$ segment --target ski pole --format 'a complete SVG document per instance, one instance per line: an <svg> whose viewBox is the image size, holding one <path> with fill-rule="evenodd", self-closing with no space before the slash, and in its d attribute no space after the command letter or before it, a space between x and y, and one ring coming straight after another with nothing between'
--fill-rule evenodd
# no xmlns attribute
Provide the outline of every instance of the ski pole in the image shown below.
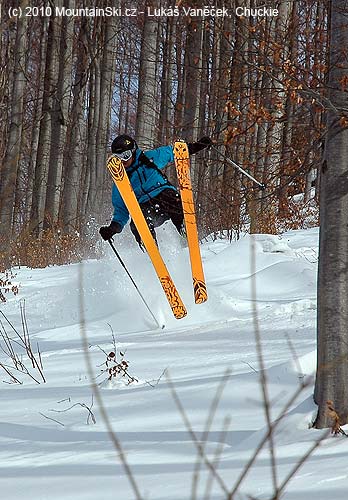
<svg viewBox="0 0 348 500"><path fill-rule="evenodd" d="M260 187L261 190L265 190L266 186L265 184L258 181L250 174L247 172L245 170L232 160L219 151L216 147L212 145L211 147L221 156L229 163L233 166L243 174L245 175Z"/></svg>
<svg viewBox="0 0 348 500"><path fill-rule="evenodd" d="M112 238L111 237L108 241L111 247L118 259L120 263L126 272L132 283L133 284L142 300L150 314L159 328L161 328L158 322L158 321L145 300L137 285L128 270L125 264L121 258L115 247L113 243Z"/></svg>

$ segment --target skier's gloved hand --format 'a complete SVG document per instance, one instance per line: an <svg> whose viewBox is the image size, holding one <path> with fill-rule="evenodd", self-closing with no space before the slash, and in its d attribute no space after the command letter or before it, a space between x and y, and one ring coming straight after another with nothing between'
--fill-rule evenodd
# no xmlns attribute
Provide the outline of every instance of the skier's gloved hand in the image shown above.
<svg viewBox="0 0 348 500"><path fill-rule="evenodd" d="M115 221L111 221L110 225L108 226L104 226L99 229L99 232L104 241L111 239L114 234L119 233L122 231L122 227L119 223Z"/></svg>
<svg viewBox="0 0 348 500"><path fill-rule="evenodd" d="M190 155L195 154L203 149L210 147L212 145L212 141L209 137L205 136L204 136L196 142L188 144L189 153Z"/></svg>
<svg viewBox="0 0 348 500"><path fill-rule="evenodd" d="M203 137L197 141L198 143L204 146L204 148L208 148L212 145L212 141L210 137L206 136Z"/></svg>

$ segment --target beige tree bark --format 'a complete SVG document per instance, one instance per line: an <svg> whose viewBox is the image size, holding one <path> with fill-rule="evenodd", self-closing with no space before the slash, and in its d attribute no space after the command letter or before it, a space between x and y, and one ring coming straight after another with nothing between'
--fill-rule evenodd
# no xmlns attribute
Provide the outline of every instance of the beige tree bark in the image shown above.
<svg viewBox="0 0 348 500"><path fill-rule="evenodd" d="M228 103L231 97L230 92L232 60L232 50L235 40L235 17L226 17L219 19L215 19L214 28L211 32L205 33L204 37L210 39L210 75L207 82L208 112L207 125L203 133L208 133L222 152L227 153L223 145L228 124ZM225 228L225 218L222 207L232 203L232 190L229 200L222 199L222 175L224 168L224 164L218 152L212 149L209 153L209 161L202 162L201 171L198 180L198 190L197 197L200 203L199 212L199 222L206 234L217 231L221 228ZM227 0L223 3L223 7L234 9L234 3Z"/></svg>
<svg viewBox="0 0 348 500"><path fill-rule="evenodd" d="M270 149L271 153L270 168L276 172L279 168L282 150L282 143L284 123L282 120L285 110L285 106L287 94L284 84L284 73L280 67L281 63L289 58L290 54L290 40L286 37L288 33L289 25L293 8L293 0L286 0L278 3L279 14L276 19L275 23L271 23L271 36L273 44L273 71L272 88L273 92L272 99L272 116L274 120L274 124L272 128Z"/></svg>
<svg viewBox="0 0 348 500"><path fill-rule="evenodd" d="M246 63L248 59L248 47L249 35L247 20L238 18L236 22L236 31L232 65L235 70L231 72L230 93L232 106L228 107L228 114L229 122L235 124L234 126L241 132L246 130L248 121L247 113L248 109L248 67ZM224 225L224 229L231 229L239 218L240 206L240 174L229 163L225 162L222 175L221 190L221 201L220 218ZM233 133L233 126L230 131L228 131L225 137L227 140L226 154L234 159L239 164L244 165L244 154L246 137L244 132L235 140ZM237 0L236 7L243 5L250 7L250 0L244 2ZM235 120L238 115L238 121Z"/></svg>
<svg viewBox="0 0 348 500"><path fill-rule="evenodd" d="M58 73L57 86L52 100L51 121L50 153L49 157L45 209L45 226L48 227L58 221L60 198L62 187L63 160L67 136L67 131L69 111L69 107L72 89L72 53L74 29L74 18L66 16L60 19L59 48L56 70ZM63 5L67 8L71 7L71 0L64 0Z"/></svg>
<svg viewBox="0 0 348 500"><path fill-rule="evenodd" d="M104 40L103 53L101 61L100 103L100 108L98 120L96 160L99 170L98 175L102 184L106 174L106 170L105 166L107 155L107 148L109 140L111 109L112 97L115 80L115 64L117 40L117 36L118 22L117 17L109 17L104 24Z"/></svg>
<svg viewBox="0 0 348 500"><path fill-rule="evenodd" d="M157 82L156 73L156 67L157 39L159 24L158 17L151 17L145 16L141 43L140 66L138 88L138 97L135 136L138 144L141 148L152 148L155 135L155 129L157 120L156 111L156 101L155 103ZM151 1L146 5L153 5Z"/></svg>
<svg viewBox="0 0 348 500"><path fill-rule="evenodd" d="M12 230L12 220L15 196L15 192L18 168L20 159L20 149L22 132L23 116L23 104L25 84L26 81L24 72L26 52L26 37L27 17L22 17L17 19L14 58L14 65L11 79L12 87L11 97L8 135L1 173L0 198L0 236L2 249L3 253L8 248L9 240Z"/></svg>
<svg viewBox="0 0 348 500"><path fill-rule="evenodd" d="M185 140L190 142L198 139L199 127L199 119L200 103L201 99L206 99L205 95L201 97L202 65L203 33L203 18L198 18L188 17L187 21L185 51L184 70L185 79L184 90L184 105L182 130L181 135ZM190 161L191 165L191 177L194 188L197 184L199 161L197 156L192 156Z"/></svg>
<svg viewBox="0 0 348 500"><path fill-rule="evenodd" d="M210 56L209 31L205 30L203 33L201 63L201 73L199 94L200 96L197 106L198 117L197 122L198 127L197 134L198 138L208 134L208 130L207 118L209 114L209 102L208 98L209 92L209 58ZM205 187L208 175L207 176L208 171L206 163L207 155L204 153L195 158L195 167L194 174L192 177L193 184L196 195L196 210L198 226L201 230L201 216L204 209L204 201Z"/></svg>
<svg viewBox="0 0 348 500"><path fill-rule="evenodd" d="M194 18L188 17L187 22L187 26L185 52L185 59L184 63L185 67L184 107L182 133L184 138L188 141L192 141L193 139L197 139L199 112L200 86L202 71L202 46L203 22L201 18Z"/></svg>
<svg viewBox="0 0 348 500"><path fill-rule="evenodd" d="M98 37L94 36L90 41L91 54L93 54L89 90L89 109L88 132L87 140L88 146L88 159L87 163L88 167L88 176L85 181L85 187L87 195L86 207L82 201L81 211L85 213L86 218L95 216L99 204L102 197L102 187L106 171L105 167L107 152L107 145L109 137L112 94L115 75L115 65L114 63L115 55L117 23L117 18L111 16L102 21L97 20L94 28L94 32L99 34L100 40L98 44Z"/></svg>
<svg viewBox="0 0 348 500"><path fill-rule="evenodd" d="M163 54L161 78L161 91L160 108L157 132L157 140L158 144L166 144L173 140L172 126L171 125L173 109L172 91L173 87L173 67L174 61L173 46L173 42L175 31L175 26L174 17L167 17L164 28L165 32L163 44Z"/></svg>
<svg viewBox="0 0 348 500"><path fill-rule="evenodd" d="M0 184L2 181L2 171L4 167L3 160L5 155L7 138L8 138L8 133L10 118L9 120L10 110L9 103L11 99L10 81L12 81L13 67L12 69L11 62L10 51L13 44L14 43L10 36L5 36L4 27L0 22L0 102L0 128L2 133L0 135L0 156L1 160L0 165Z"/></svg>
<svg viewBox="0 0 348 500"><path fill-rule="evenodd" d="M47 40L47 45L45 65L45 72L40 124L38 147L36 159L32 201L31 208L31 214L30 229L39 237L43 228L45 203L46 195L48 171L49 160L51 148L51 112L53 105L53 97L56 91L58 75L57 67L59 47L59 37L60 31L59 20L55 17L51 17L49 21Z"/></svg>
<svg viewBox="0 0 348 500"><path fill-rule="evenodd" d="M83 18L80 25L75 57L76 57L76 65L72 91L73 95L66 144L66 151L64 161L64 176L63 192L61 201L60 216L64 230L68 233L72 230L79 228L80 218L78 212L78 205L81 194L81 174L84 169L84 162L86 161L85 146L84 148L85 141L84 104L86 96L86 89L88 74L88 66L89 62L87 48L86 32L87 26L87 20Z"/></svg>
<svg viewBox="0 0 348 500"><path fill-rule="evenodd" d="M97 184L97 173L98 169L96 161L97 153L97 144L96 139L97 135L98 121L100 109L100 83L101 79L100 68L100 61L98 55L92 55L92 61L90 73L88 96L89 105L88 106L88 113L87 136L86 138L87 146L86 195L87 193L86 206L86 213L92 213L96 204Z"/></svg>
<svg viewBox="0 0 348 500"><path fill-rule="evenodd" d="M25 192L25 208L24 221L26 225L30 221L31 207L33 195L33 190L35 171L35 167L38 148L41 112L41 104L43 97L44 80L45 70L45 62L47 46L47 40L46 36L49 20L47 17L41 19L40 36L40 55L38 64L37 75L35 83L35 88L33 96L34 100L34 109L32 119L30 135L29 157L27 167L27 182ZM35 32L33 36L38 36Z"/></svg>
<svg viewBox="0 0 348 500"><path fill-rule="evenodd" d="M185 68L183 63L184 57L184 26L183 21L180 17L176 24L175 39L175 68L176 90L174 114L174 133L176 136L180 136L182 131L183 122L184 100L184 90L185 72Z"/></svg>
<svg viewBox="0 0 348 500"><path fill-rule="evenodd" d="M270 158L268 154L268 147L271 123L266 119L260 119L255 125L255 138L256 140L254 161L255 160L254 176L262 182L266 180L270 162ZM248 202L248 210L250 218L250 234L260 233L264 231L263 220L266 213L266 207L263 201L262 192L254 187L250 186L250 194ZM269 71L263 71L258 74L256 103L259 107L264 106L267 111L271 100L271 76ZM264 42L264 48L256 55L256 62L261 68L265 69L268 63L270 49L266 39ZM267 20L265 23L265 34L270 32L270 28L269 23L273 21Z"/></svg>

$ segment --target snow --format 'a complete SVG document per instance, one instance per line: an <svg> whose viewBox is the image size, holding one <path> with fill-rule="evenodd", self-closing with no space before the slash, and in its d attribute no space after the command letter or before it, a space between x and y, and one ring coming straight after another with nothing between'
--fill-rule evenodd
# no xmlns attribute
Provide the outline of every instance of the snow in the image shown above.
<svg viewBox="0 0 348 500"><path fill-rule="evenodd" d="M260 380L260 368L254 330L260 331L272 422L286 412L276 425L274 433L277 481L280 485L307 451L324 433L310 428L317 410L312 398L315 369L316 276L317 272L318 228L291 231L281 235L246 235L235 243L226 240L206 241L201 247L209 296L207 304L194 305L188 251L170 224L162 226L158 239L162 253L188 311L187 318L176 320L173 316L147 256L140 251L126 230L115 242L120 254L163 329L157 328L126 274L108 247L106 257L101 260L44 269L15 269L21 292L1 305L1 310L17 329L21 330L19 303L24 301L29 331L34 350L38 341L42 357L46 383L37 384L27 376L16 373L23 384L10 384L6 372L1 372L0 446L0 489L5 500L18 500L24 496L42 500L110 500L128 500L136 498L119 457L111 441L90 384L83 346L83 331L88 335L88 352L97 384L111 424L123 448L142 497L151 500L182 500L194 498L195 480L197 485L196 499L222 500L227 496L204 464L196 471L197 449L170 390L173 385L192 428L210 461L215 462L217 470L228 490L232 490L245 465L268 431ZM316 500L345 499L348 472L345 463L348 440L325 435L320 445L290 481L282 498L289 500L316 496ZM234 498L271 499L273 488L269 447L266 443ZM121 377L108 381L105 369L106 354L113 350L115 337L118 360L129 360L129 374L138 380L129 385ZM209 416L217 390L222 392L210 423ZM13 337L13 332L2 317L3 328ZM0 352L0 362L10 364L5 354ZM93 425L87 407L91 408L96 421ZM251 267L252 251L255 255L255 273ZM297 390L298 396L288 405ZM27 357L22 360L30 367Z"/></svg>

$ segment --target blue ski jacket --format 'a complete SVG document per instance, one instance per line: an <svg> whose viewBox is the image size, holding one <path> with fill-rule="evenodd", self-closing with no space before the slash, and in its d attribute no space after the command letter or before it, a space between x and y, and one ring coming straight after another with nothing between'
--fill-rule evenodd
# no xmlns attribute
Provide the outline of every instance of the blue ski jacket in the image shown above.
<svg viewBox="0 0 348 500"><path fill-rule="evenodd" d="M163 146L156 149L143 152L147 157L154 162L155 166L152 168L142 163L139 159L142 152L138 147L135 153L135 159L131 166L125 170L128 175L135 194L137 199L140 204L152 199L165 189L177 189L157 170L162 170L167 164L174 161L173 146ZM112 201L114 208L113 220L119 223L122 228L125 226L129 219L129 212L115 184L113 184L112 193Z"/></svg>

